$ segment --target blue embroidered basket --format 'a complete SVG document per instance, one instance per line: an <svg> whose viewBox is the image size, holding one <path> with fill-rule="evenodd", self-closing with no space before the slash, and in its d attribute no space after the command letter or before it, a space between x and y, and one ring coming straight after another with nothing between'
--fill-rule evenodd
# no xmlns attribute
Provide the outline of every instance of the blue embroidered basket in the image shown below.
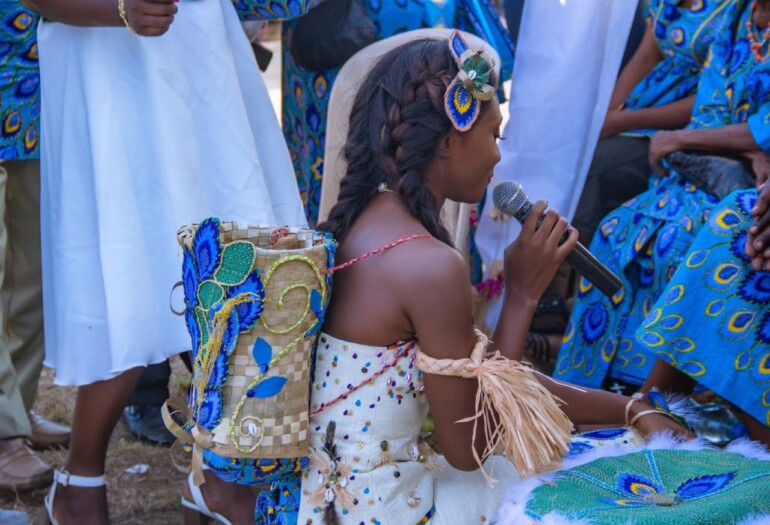
<svg viewBox="0 0 770 525"><path fill-rule="evenodd" d="M186 324L192 340L193 356L193 381L183 439L194 446L193 468L200 464L203 449L224 458L295 458L307 455L308 438L309 380L312 345L322 323L330 292L331 278L325 271L333 262L336 245L330 235L310 230L242 225L210 218L200 224L181 228L177 236L184 251L183 276Z"/></svg>

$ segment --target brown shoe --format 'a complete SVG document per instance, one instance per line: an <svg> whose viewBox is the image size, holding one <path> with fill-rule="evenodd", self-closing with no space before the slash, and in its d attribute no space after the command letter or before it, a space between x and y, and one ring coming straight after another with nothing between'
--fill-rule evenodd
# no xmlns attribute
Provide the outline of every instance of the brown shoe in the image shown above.
<svg viewBox="0 0 770 525"><path fill-rule="evenodd" d="M7 439L0 439L0 492L18 492L30 490L47 486L51 484L53 479L52 468L35 452L28 447L24 438L11 438Z"/></svg>
<svg viewBox="0 0 770 525"><path fill-rule="evenodd" d="M44 418L33 411L27 412L32 431L29 441L33 448L40 450L65 447L69 444L70 436L70 428L66 426L58 424Z"/></svg>

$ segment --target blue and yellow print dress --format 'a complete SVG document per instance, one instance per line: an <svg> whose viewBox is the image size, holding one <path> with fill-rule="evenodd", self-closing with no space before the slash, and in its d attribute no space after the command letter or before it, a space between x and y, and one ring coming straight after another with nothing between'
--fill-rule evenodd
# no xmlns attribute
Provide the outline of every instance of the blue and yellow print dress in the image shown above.
<svg viewBox="0 0 770 525"><path fill-rule="evenodd" d="M312 225L318 216L325 144L326 117L330 91L338 70L316 72L304 70L295 61L290 51L294 23L285 24L283 39L283 126L307 217ZM503 42L509 49L508 54L512 53L513 44L509 36L500 23L489 0L361 0L365 10L374 23L377 41L411 30L435 27L455 27L477 34L490 43ZM510 66L504 63L502 76L505 80L510 74Z"/></svg>
<svg viewBox="0 0 770 525"><path fill-rule="evenodd" d="M635 340L635 333L660 297L699 231L718 202L716 198L692 185L674 171L667 178L651 178L649 190L608 215L602 222L590 250L623 280L624 288L610 300L581 278L577 297L554 373L560 379L591 387L598 387L617 380L637 385L643 383L652 368L654 356ZM770 150L770 60L757 62L750 51L746 22L751 15L748 0L738 0L724 13L724 24L712 46L700 80L691 122L688 127L692 129L747 123L756 142L766 151Z"/></svg>
<svg viewBox="0 0 770 525"><path fill-rule="evenodd" d="M648 10L648 22L653 31L656 42L663 58L637 85L624 103L623 110L633 111L666 105L695 94L701 70L715 36L715 32L721 25L723 13L734 0L694 0L690 7L680 7L681 0L652 0ZM635 136L651 136L655 130L639 130L624 134Z"/></svg>
<svg viewBox="0 0 770 525"><path fill-rule="evenodd" d="M39 158L39 134L40 100L37 44L36 39L37 15L23 8L17 0L0 0L0 160L23 160Z"/></svg>
<svg viewBox="0 0 770 525"><path fill-rule="evenodd" d="M753 220L749 215L757 196L757 190L746 190L733 193L720 203L696 238L682 265L637 334L638 341L653 355L666 361L737 406L770 428L770 272L751 270L750 261L745 252L746 233Z"/></svg>

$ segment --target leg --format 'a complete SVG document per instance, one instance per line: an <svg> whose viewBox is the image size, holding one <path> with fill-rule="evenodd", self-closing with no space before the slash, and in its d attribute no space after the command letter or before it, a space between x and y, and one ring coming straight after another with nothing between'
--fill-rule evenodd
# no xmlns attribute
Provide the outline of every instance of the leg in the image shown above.
<svg viewBox="0 0 770 525"><path fill-rule="evenodd" d="M14 364L25 409L29 416L31 427L30 440L35 448L62 447L69 441L69 428L49 421L31 411L36 399L44 354L40 227L40 163L36 160L6 162L8 172L6 210L8 237L6 256L6 270L0 294L7 316L8 349Z"/></svg>
<svg viewBox="0 0 770 525"><path fill-rule="evenodd" d="M697 384L697 382L685 373L680 371L666 362L660 359L656 359L653 369L645 382L639 390L646 395L654 387L663 392L671 392L679 394L690 395Z"/></svg>
<svg viewBox="0 0 770 525"><path fill-rule="evenodd" d="M50 483L51 477L51 468L38 456L28 448L25 439L31 435L31 429L25 406L20 377L16 370L9 342L7 327L7 307L0 299L0 490L6 491L25 490L42 487ZM8 163L0 164L0 283L5 281L8 232L5 221L7 172Z"/></svg>
<svg viewBox="0 0 770 525"><path fill-rule="evenodd" d="M65 468L71 474L83 476L99 476L104 474L107 449L112 432L144 368L137 367L108 380L98 382L78 387L72 429L70 452ZM55 515L61 525L76 523L80 525L109 524L105 487L95 488L66 487L58 486L56 490Z"/></svg>
<svg viewBox="0 0 770 525"><path fill-rule="evenodd" d="M8 161L7 204L8 238L6 262L6 272L2 287L2 302L7 308L9 347L19 379L21 391L26 409L30 410L35 402L44 353L40 241L40 184L39 161Z"/></svg>

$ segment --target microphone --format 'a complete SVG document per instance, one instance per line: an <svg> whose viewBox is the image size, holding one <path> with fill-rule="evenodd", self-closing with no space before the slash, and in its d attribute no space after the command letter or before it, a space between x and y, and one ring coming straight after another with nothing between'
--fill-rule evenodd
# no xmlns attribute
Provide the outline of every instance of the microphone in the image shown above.
<svg viewBox="0 0 770 525"><path fill-rule="evenodd" d="M581 244L577 243L574 249L566 258L566 262L575 270L595 286L604 294L609 297L614 296L622 287L622 281ZM503 181L496 186L493 191L493 198L495 206L502 212L515 218L523 224L533 205L523 188L520 184L514 181Z"/></svg>

